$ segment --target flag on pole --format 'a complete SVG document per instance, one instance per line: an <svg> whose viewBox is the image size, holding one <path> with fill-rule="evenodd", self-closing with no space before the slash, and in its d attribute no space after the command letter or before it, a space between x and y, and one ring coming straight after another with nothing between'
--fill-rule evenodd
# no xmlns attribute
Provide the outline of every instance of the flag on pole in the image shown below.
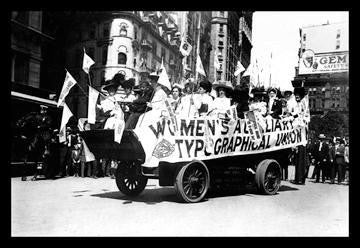
<svg viewBox="0 0 360 248"><path fill-rule="evenodd" d="M66 124L67 124L69 120L73 115L66 103L64 101L63 106L63 108L61 124L59 134L59 142L62 143L66 141Z"/></svg>
<svg viewBox="0 0 360 248"><path fill-rule="evenodd" d="M196 72L197 72L202 75L206 77L206 74L202 64L200 56L198 54L197 59L196 68Z"/></svg>
<svg viewBox="0 0 360 248"><path fill-rule="evenodd" d="M94 155L89 149L84 140L82 140L83 147L84 151L85 158L85 162L89 162L94 161L96 160Z"/></svg>
<svg viewBox="0 0 360 248"><path fill-rule="evenodd" d="M253 72L253 66L250 62L250 64L245 71L243 75L244 76L251 76Z"/></svg>
<svg viewBox="0 0 360 248"><path fill-rule="evenodd" d="M90 67L94 64L96 63L86 54L85 49L84 47L83 65L82 68L88 75Z"/></svg>
<svg viewBox="0 0 360 248"><path fill-rule="evenodd" d="M166 69L164 65L162 60L160 71L161 69L161 72L159 76L159 78L157 82L162 85L166 87L170 90L171 90L171 84L168 76L166 70Z"/></svg>
<svg viewBox="0 0 360 248"><path fill-rule="evenodd" d="M96 118L96 105L99 94L99 91L90 86L89 87L89 91L88 108L88 123L93 124L95 124Z"/></svg>
<svg viewBox="0 0 360 248"><path fill-rule="evenodd" d="M242 62L238 61L237 64L234 74L235 77L237 77L240 73L244 71L245 69L241 63Z"/></svg>
<svg viewBox="0 0 360 248"><path fill-rule="evenodd" d="M71 88L77 83L76 81L67 70L66 72L66 76L64 82L59 98L58 102L57 107L59 107L65 99L65 98L68 94Z"/></svg>
<svg viewBox="0 0 360 248"><path fill-rule="evenodd" d="M125 126L124 114L120 106L117 106L117 113L115 118L116 118L115 124L114 137L114 141L120 144L123 133Z"/></svg>
<svg viewBox="0 0 360 248"><path fill-rule="evenodd" d="M192 45L191 47L190 43L188 43L185 36L183 36L181 42L180 48L180 52L181 52L183 56L189 56L190 53L192 49Z"/></svg>

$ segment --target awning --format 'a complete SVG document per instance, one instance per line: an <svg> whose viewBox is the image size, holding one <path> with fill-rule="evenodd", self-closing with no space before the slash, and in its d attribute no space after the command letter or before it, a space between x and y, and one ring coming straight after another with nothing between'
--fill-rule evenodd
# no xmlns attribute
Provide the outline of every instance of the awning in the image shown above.
<svg viewBox="0 0 360 248"><path fill-rule="evenodd" d="M26 94L13 91L11 91L11 96L22 100L25 100L38 103L44 104L55 107L57 106L57 102L52 100L47 99L34 96Z"/></svg>

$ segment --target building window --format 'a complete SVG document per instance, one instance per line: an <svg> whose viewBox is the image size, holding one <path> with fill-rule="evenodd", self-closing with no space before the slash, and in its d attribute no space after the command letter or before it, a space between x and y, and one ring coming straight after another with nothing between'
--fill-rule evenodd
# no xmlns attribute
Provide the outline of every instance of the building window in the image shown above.
<svg viewBox="0 0 360 248"><path fill-rule="evenodd" d="M223 24L219 24L219 32L222 33L223 33Z"/></svg>
<svg viewBox="0 0 360 248"><path fill-rule="evenodd" d="M29 26L30 26L38 30L41 30L41 17L42 15L40 11L31 11L30 13Z"/></svg>
<svg viewBox="0 0 360 248"><path fill-rule="evenodd" d="M136 57L135 59L134 57L133 64L134 69L135 68L137 63Z"/></svg>
<svg viewBox="0 0 360 248"><path fill-rule="evenodd" d="M108 48L106 45L104 48L103 46L102 55L102 65L106 65L107 61L107 58Z"/></svg>
<svg viewBox="0 0 360 248"><path fill-rule="evenodd" d="M134 27L134 38L136 41L137 37L137 33L138 31L136 27Z"/></svg>
<svg viewBox="0 0 360 248"><path fill-rule="evenodd" d="M105 23L103 26L103 38L109 38L109 28L110 24L109 23Z"/></svg>
<svg viewBox="0 0 360 248"><path fill-rule="evenodd" d="M222 17L224 17L224 11L219 11L219 15Z"/></svg>
<svg viewBox="0 0 360 248"><path fill-rule="evenodd" d="M157 55L157 45L156 41L153 41L152 44L153 52L152 50L153 54Z"/></svg>
<svg viewBox="0 0 360 248"><path fill-rule="evenodd" d="M339 39L340 37L341 30L339 29L338 28L336 38Z"/></svg>
<svg viewBox="0 0 360 248"><path fill-rule="evenodd" d="M306 34L304 32L303 37L303 41L306 41Z"/></svg>
<svg viewBox="0 0 360 248"><path fill-rule="evenodd" d="M29 70L29 61L28 57L22 54L17 54L15 60L15 70L14 74L15 78L14 77L16 83L17 82L23 83L28 82Z"/></svg>
<svg viewBox="0 0 360 248"><path fill-rule="evenodd" d="M126 65L127 59L127 57L125 53L120 52L119 54L118 52L118 64L122 64Z"/></svg>
<svg viewBox="0 0 360 248"><path fill-rule="evenodd" d="M322 99L322 108L325 108L325 99Z"/></svg>
<svg viewBox="0 0 360 248"><path fill-rule="evenodd" d="M89 38L91 39L95 39L95 30L96 32L95 28L96 29L95 25L91 25L91 26L89 34Z"/></svg>
<svg viewBox="0 0 360 248"><path fill-rule="evenodd" d="M339 49L340 47L340 40L337 40L336 43L336 49Z"/></svg>
<svg viewBox="0 0 360 248"><path fill-rule="evenodd" d="M120 30L120 36L127 36L127 29L126 25L121 25Z"/></svg>
<svg viewBox="0 0 360 248"><path fill-rule="evenodd" d="M27 11L19 11L17 12L16 12L15 16L15 20L26 25L28 24L29 20L29 12Z"/></svg>

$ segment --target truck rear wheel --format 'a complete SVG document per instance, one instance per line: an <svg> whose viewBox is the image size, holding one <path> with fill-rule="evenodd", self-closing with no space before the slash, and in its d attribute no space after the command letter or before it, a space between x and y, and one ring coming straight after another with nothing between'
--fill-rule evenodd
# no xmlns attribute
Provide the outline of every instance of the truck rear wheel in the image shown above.
<svg viewBox="0 0 360 248"><path fill-rule="evenodd" d="M280 166L276 160L270 159L266 159L262 161L261 161L258 166L256 171L255 178L255 182L258 189L262 194L272 195L276 194L280 187L281 181L281 170Z"/></svg>
<svg viewBox="0 0 360 248"><path fill-rule="evenodd" d="M135 163L136 162L120 162L116 171L116 182L117 186L122 193L129 196L135 196L140 194L145 188L147 184L148 179L141 174L141 169L140 165Z"/></svg>
<svg viewBox="0 0 360 248"><path fill-rule="evenodd" d="M199 161L195 161L188 164L182 167L179 171L176 177L175 184L176 193L180 200L190 203L195 203L201 201L207 193L210 183L210 177L209 172L205 164Z"/></svg>

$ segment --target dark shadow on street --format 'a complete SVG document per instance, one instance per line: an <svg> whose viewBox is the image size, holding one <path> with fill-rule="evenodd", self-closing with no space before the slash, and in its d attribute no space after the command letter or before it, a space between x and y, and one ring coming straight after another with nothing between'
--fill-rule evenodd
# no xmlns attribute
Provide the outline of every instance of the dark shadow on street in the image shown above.
<svg viewBox="0 0 360 248"><path fill-rule="evenodd" d="M291 191L298 190L300 189L296 188L284 185L281 185L278 191Z"/></svg>
<svg viewBox="0 0 360 248"><path fill-rule="evenodd" d="M119 191L115 191L98 194L94 194L90 195L93 196L103 198L108 198L113 199L122 200L125 202L122 204L129 204L133 202L142 202L148 204L154 204L164 202L181 202L176 198L176 193L174 188L167 188L163 188L149 189L145 189L140 195L136 196L129 196L125 195Z"/></svg>
<svg viewBox="0 0 360 248"><path fill-rule="evenodd" d="M133 202L142 202L148 204L154 204L163 202L167 202L184 203L178 199L176 193L175 188L171 187L162 187L164 188L149 189L145 189L140 195L136 196L127 196L119 191L115 191L97 194L93 194L89 196L91 196L121 200L124 200L123 204L130 204ZM204 199L199 203L207 201L212 198L226 197L231 196L243 196L254 197L250 194L257 194L257 190L252 187L246 187L244 188L240 188L235 190L228 190L210 189Z"/></svg>

